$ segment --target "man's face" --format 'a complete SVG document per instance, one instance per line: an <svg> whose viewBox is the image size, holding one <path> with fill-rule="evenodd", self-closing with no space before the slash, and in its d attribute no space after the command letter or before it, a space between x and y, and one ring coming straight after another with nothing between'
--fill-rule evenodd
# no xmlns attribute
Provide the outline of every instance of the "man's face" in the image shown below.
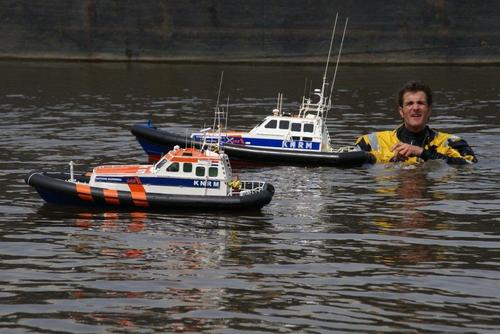
<svg viewBox="0 0 500 334"><path fill-rule="evenodd" d="M417 92L406 92L403 96L403 106L399 108L399 112L404 121L405 127L409 130L413 132L418 132L422 131L425 127L431 113L432 107L428 105L426 95L422 90Z"/></svg>

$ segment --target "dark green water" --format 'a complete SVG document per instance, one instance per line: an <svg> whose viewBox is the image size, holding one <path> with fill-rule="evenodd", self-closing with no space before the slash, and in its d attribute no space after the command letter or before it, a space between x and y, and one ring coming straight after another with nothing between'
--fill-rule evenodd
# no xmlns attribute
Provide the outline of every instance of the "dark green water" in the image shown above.
<svg viewBox="0 0 500 334"><path fill-rule="evenodd" d="M230 127L244 129L253 126L272 111L278 92L285 93L285 109L297 108L307 78L320 83L323 67L142 65L105 64L0 63L0 116L0 315L0 331L7 333L115 333L192 332L229 333L241 332L466 333L495 333L500 331L500 198L499 194L500 136L500 67L341 67L337 77L336 108L329 121L333 139L338 145L351 144L356 136L370 131L396 127L399 122L393 106L395 92L406 80L420 78L429 82L436 92L431 126L465 137L481 160L474 166L454 167L432 162L411 170L389 165L354 169L273 167L239 170L240 177L267 180L277 188L274 200L259 213L242 216L236 212L217 214L120 212L79 209L45 205L33 189L24 184L23 175L32 170L68 170L67 162L72 159L82 171L94 165L144 162L148 160L129 131L131 125L151 118L158 126L194 130L211 123L221 69L225 71L222 96L229 96Z"/></svg>

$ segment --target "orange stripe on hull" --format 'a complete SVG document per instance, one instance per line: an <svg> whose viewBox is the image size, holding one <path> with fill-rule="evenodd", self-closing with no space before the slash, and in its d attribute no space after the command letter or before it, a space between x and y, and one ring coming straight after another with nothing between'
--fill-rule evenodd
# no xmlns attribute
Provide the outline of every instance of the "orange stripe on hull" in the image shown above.
<svg viewBox="0 0 500 334"><path fill-rule="evenodd" d="M149 206L149 204L145 193L131 192L131 194L134 205L138 206L147 207Z"/></svg>
<svg viewBox="0 0 500 334"><path fill-rule="evenodd" d="M149 205L144 187L140 182L140 180L137 176L133 181L129 181L128 185L130 189L131 193L131 195L134 205L139 206L145 207L149 206Z"/></svg>
<svg viewBox="0 0 500 334"><path fill-rule="evenodd" d="M118 205L120 204L120 202L118 198L118 191L113 189L103 189L103 192L105 200L107 204Z"/></svg>
<svg viewBox="0 0 500 334"><path fill-rule="evenodd" d="M77 193L80 199L87 201L93 201L93 198L91 194L91 187L85 184L81 184L77 183L76 186Z"/></svg>

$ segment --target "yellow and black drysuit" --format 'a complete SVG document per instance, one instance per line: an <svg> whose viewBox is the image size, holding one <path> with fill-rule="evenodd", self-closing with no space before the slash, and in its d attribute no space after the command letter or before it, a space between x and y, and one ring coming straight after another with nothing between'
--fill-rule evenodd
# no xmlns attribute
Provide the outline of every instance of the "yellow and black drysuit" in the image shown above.
<svg viewBox="0 0 500 334"><path fill-rule="evenodd" d="M425 148L419 157L409 157L404 163L414 164L429 160L441 159L450 164L465 164L478 162L473 151L467 143L467 142L459 137L431 129L427 126L425 129L418 133L412 133L403 126L391 131L384 131L376 132L359 137L355 143L360 149L371 153L377 163L385 163L398 161L391 149L396 143L401 142Z"/></svg>

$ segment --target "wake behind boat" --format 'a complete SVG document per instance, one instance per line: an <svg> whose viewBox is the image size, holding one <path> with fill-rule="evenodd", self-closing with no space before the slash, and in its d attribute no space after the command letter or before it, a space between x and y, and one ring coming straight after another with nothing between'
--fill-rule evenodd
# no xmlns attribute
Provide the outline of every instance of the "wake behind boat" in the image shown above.
<svg viewBox="0 0 500 334"><path fill-rule="evenodd" d="M68 173L33 172L26 176L25 182L35 188L43 199L52 203L97 206L137 207L147 209L186 209L209 210L260 209L271 201L275 188L270 184L260 181L242 181L233 178L227 154L192 148L181 149L176 147L153 165L98 166L90 173L75 174L72 170Z"/></svg>
<svg viewBox="0 0 500 334"><path fill-rule="evenodd" d="M332 108L332 94L341 51L347 25L346 21L333 78L331 85L327 79L328 70L337 21L336 17L321 89L315 89L310 97L302 97L302 102L299 109L296 113L285 113L282 108L282 95L278 94L278 102L276 108L259 124L249 131L223 131L214 128L192 133L189 140L170 131L157 129L152 123L134 125L131 130L143 148L152 160L159 158L173 145L185 143L189 146L201 145L203 141L224 146L224 151L233 159L260 163L269 162L281 164L315 165L338 166L359 166L373 160L371 155L352 146L335 148L332 146L329 132L326 122L329 112ZM216 117L220 117L220 113L216 107Z"/></svg>

